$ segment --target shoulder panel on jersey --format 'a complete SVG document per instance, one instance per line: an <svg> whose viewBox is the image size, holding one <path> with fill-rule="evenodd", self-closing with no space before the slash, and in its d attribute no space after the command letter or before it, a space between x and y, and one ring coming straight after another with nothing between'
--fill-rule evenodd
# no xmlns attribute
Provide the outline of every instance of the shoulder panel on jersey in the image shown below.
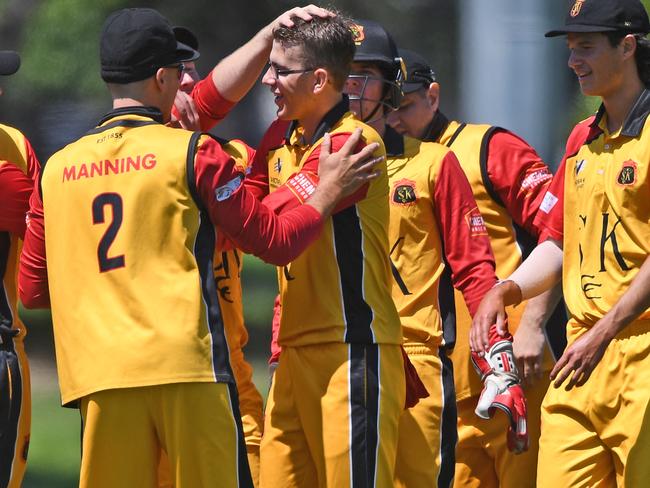
<svg viewBox="0 0 650 488"><path fill-rule="evenodd" d="M481 143L480 156L480 169L484 187L494 202L503 207L505 206L495 189L490 179L487 166L488 152L488 148L490 140L493 134L504 129L494 126L489 128L485 134Z"/></svg>
<svg viewBox="0 0 650 488"><path fill-rule="evenodd" d="M9 161L25 172L27 171L27 150L25 136L17 129L0 123L0 160Z"/></svg>
<svg viewBox="0 0 650 488"><path fill-rule="evenodd" d="M589 144L600 136L602 132L596 121L596 116L594 115L578 123L573 129L567 140L565 155L567 158L571 157L577 153L582 145Z"/></svg>
<svg viewBox="0 0 650 488"><path fill-rule="evenodd" d="M452 136L449 140L446 145L447 147L451 148L451 146L466 126L468 124L464 123L461 123L457 128L453 135Z"/></svg>

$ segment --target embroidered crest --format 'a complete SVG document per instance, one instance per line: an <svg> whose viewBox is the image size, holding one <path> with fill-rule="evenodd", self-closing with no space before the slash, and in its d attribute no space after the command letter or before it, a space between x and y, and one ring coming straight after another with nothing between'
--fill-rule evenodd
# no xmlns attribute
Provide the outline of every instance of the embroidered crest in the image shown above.
<svg viewBox="0 0 650 488"><path fill-rule="evenodd" d="M402 206L409 206L414 205L417 199L417 196L415 188L415 181L404 179L394 183L391 201L394 204Z"/></svg>
<svg viewBox="0 0 650 488"><path fill-rule="evenodd" d="M623 186L631 186L635 184L637 177L637 163L631 160L626 160L628 161L623 162L623 166L620 171L617 178L617 184Z"/></svg>
<svg viewBox="0 0 650 488"><path fill-rule="evenodd" d="M570 14L571 17L576 17L580 12L583 5L586 1L587 0L576 0L576 1L571 9Z"/></svg>
<svg viewBox="0 0 650 488"><path fill-rule="evenodd" d="M215 190L215 197L217 201L222 201L226 200L231 197L234 192L240 187L244 179L243 175L240 174L228 182L224 185L220 187Z"/></svg>
<svg viewBox="0 0 650 488"><path fill-rule="evenodd" d="M351 31L353 36L353 40L356 46L360 45L365 38L364 28L362 25L356 24L352 24L350 28Z"/></svg>

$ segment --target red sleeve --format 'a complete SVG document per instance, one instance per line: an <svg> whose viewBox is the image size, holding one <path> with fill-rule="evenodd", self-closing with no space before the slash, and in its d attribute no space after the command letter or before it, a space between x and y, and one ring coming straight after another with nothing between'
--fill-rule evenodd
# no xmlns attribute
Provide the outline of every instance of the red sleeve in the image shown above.
<svg viewBox="0 0 650 488"><path fill-rule="evenodd" d="M264 198L264 204L278 213L295 208L305 202L308 197L314 192L319 180L318 169L320 154L320 144L311 153L300 171L291 176L285 183L275 191ZM369 185L365 184L353 194L343 199L336 207L333 213L338 212L355 204L365 198ZM352 133L336 133L331 136L331 153L339 151ZM367 144L361 140L354 151L358 152Z"/></svg>
<svg viewBox="0 0 650 488"><path fill-rule="evenodd" d="M441 163L439 173L433 183L432 193L434 202L434 211L440 227L446 258L451 270L453 286L462 292L470 313L473 316L483 296L496 282L494 259L486 228L474 198L468 181L454 153L449 151Z"/></svg>
<svg viewBox="0 0 650 488"><path fill-rule="evenodd" d="M212 79L212 73L210 73L195 85L190 95L194 101L199 116L201 129L203 131L207 131L213 127L219 122L226 117L226 116L236 104L224 98L219 91Z"/></svg>
<svg viewBox="0 0 650 488"><path fill-rule="evenodd" d="M550 238L561 242L563 238L564 198L566 163L567 159L577 154L583 144L599 135L602 132L598 126L592 126L595 117L592 116L576 125L568 138L564 155L561 163L548 189L540 206L540 210L536 216L535 223L541 230L539 238L539 243Z"/></svg>
<svg viewBox="0 0 650 488"><path fill-rule="evenodd" d="M552 178L550 170L533 148L522 139L509 131L499 130L492 135L488 144L487 161L488 177L501 201L514 221L535 237L539 237L540 229L536 227L534 222L535 216Z"/></svg>
<svg viewBox="0 0 650 488"><path fill-rule="evenodd" d="M548 189L544 197L537 215L535 219L535 224L540 230L538 241L542 242L549 238L559 241L563 240L563 220L565 168L565 161L563 160Z"/></svg>
<svg viewBox="0 0 650 488"><path fill-rule="evenodd" d="M18 280L20 298L25 308L49 308L50 304L46 261L43 208L37 176L29 202L29 210L23 247L20 258L20 264Z"/></svg>
<svg viewBox="0 0 650 488"><path fill-rule="evenodd" d="M286 265L293 260L312 242L318 237L322 226L322 219L318 211L308 205L304 205L278 216L259 202L243 185L244 174L236 169L233 159L227 155L214 139L208 138L198 149L195 161L196 185L200 199L205 204L213 222L243 252L253 254L270 263L280 266Z"/></svg>
<svg viewBox="0 0 650 488"><path fill-rule="evenodd" d="M0 231L6 231L23 238L25 231L25 221L29 205L29 200L33 187L33 180L19 168L11 163L6 162L0 165Z"/></svg>

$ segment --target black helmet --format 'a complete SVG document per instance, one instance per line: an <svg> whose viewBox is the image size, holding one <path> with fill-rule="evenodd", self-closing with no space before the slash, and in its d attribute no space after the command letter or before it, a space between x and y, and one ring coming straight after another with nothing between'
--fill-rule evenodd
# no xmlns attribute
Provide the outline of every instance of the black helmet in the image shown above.
<svg viewBox="0 0 650 488"><path fill-rule="evenodd" d="M399 108L402 92L400 85L405 76L405 69L396 45L390 34L379 23L369 20L355 20L351 28L356 48L353 62L364 62L376 64L382 72L385 89L385 97L382 103L393 110ZM358 98L363 100L363 90Z"/></svg>

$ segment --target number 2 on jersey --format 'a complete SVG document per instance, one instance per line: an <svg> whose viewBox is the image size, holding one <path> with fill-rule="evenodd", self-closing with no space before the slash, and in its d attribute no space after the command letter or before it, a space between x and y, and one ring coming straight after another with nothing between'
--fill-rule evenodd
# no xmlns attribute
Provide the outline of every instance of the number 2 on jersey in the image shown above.
<svg viewBox="0 0 650 488"><path fill-rule="evenodd" d="M100 272L104 272L120 268L125 266L125 258L123 254L118 256L110 257L108 255L109 249L116 237L122 223L123 215L123 204L121 196L116 193L104 193L99 195L94 199L92 204L93 224L103 224L105 221L105 207L110 205L112 212L112 220L99 243L97 251Z"/></svg>

